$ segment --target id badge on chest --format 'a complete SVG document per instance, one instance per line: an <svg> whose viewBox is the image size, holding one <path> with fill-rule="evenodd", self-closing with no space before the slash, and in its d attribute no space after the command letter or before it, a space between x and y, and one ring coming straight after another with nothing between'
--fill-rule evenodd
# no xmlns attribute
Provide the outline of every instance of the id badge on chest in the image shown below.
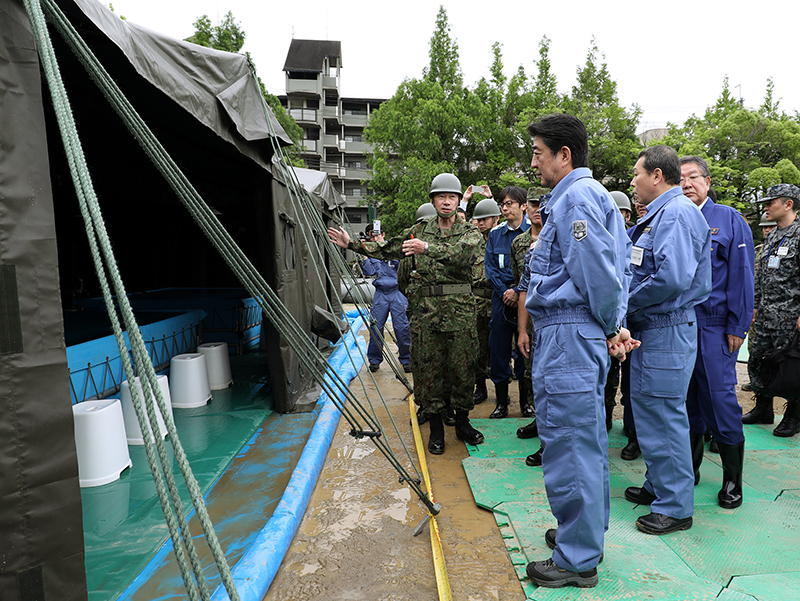
<svg viewBox="0 0 800 601"><path fill-rule="evenodd" d="M770 256L768 260L768 264L767 267L771 269L778 269L780 265L780 257L778 256Z"/></svg>
<svg viewBox="0 0 800 601"><path fill-rule="evenodd" d="M644 249L640 247L633 246L631 252L631 265L641 266L642 264L644 253Z"/></svg>

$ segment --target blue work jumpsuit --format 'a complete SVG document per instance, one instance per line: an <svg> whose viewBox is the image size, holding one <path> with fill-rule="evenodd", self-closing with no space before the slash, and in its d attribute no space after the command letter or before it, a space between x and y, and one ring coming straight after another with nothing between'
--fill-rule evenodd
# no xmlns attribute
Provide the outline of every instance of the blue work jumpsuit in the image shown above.
<svg viewBox="0 0 800 601"><path fill-rule="evenodd" d="M609 361L606 339L619 328L625 314L630 242L625 233L625 221L608 192L592 178L588 168L578 168L566 175L555 187L543 215L544 225L529 261L530 275L526 307L531 316L536 337L536 350L533 356L533 384L540 441L543 448L543 473L547 495L558 529L553 559L557 565L570 571L585 571L598 565L610 514L607 436L604 420L604 389Z"/></svg>
<svg viewBox="0 0 800 601"><path fill-rule="evenodd" d="M405 366L410 364L410 330L406 311L408 303L406 298L398 289L397 269L399 264L398 260L385 261L367 257L362 263L362 270L366 276L377 276L373 283L375 290L371 308L371 313L376 322L370 332L370 340L367 352L368 361L372 365L381 363L383 359L382 352L382 346L384 327L390 312L392 316L392 324L397 344L400 363Z"/></svg>
<svg viewBox="0 0 800 601"><path fill-rule="evenodd" d="M647 212L639 221L632 235L631 268L632 272L627 323L633 337L641 341L641 347L631 354L631 400L638 440L647 469L644 488L656 496L650 511L678 519L693 516L694 480L686 405L686 393L694 367L697 345L695 306L705 301L711 292L711 232L701 212L676 185L647 205Z"/></svg>
<svg viewBox="0 0 800 601"><path fill-rule="evenodd" d="M729 206L716 204L709 197L702 208L702 213L711 229L712 290L708 299L696 307L698 334L697 357L687 396L687 408L691 434L702 434L708 428L719 442L733 447L744 440L741 418L742 412L735 391L737 381L736 366L738 351L730 353L727 339L728 334L744 338L749 330L754 308L754 270L755 254L752 233L748 223L740 213Z"/></svg>
<svg viewBox="0 0 800 601"><path fill-rule="evenodd" d="M504 305L502 298L507 289L514 289L516 283L513 276L511 262L511 244L516 237L530 228L528 221L523 219L519 227L512 231L506 223L491 231L487 240L484 264L486 277L493 289L489 339L490 359L490 378L495 383L508 381L511 376L510 363L516 335L518 331L517 318L517 308ZM524 376L524 357L518 356L515 361L514 372L520 381Z"/></svg>

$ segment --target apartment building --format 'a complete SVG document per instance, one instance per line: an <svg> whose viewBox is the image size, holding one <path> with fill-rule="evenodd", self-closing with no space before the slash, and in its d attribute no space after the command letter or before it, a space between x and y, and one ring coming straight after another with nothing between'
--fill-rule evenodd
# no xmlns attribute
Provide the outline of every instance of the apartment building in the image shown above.
<svg viewBox="0 0 800 601"><path fill-rule="evenodd" d="M339 93L342 64L341 41L305 40L293 39L283 69L286 75L286 95L279 97L283 105L304 131L302 155L306 168L326 172L337 191L347 200L346 213L354 231L363 230L366 223L374 217L374 212L363 202L369 190L368 185L361 182L370 178L366 163L367 145L362 134L371 114L386 99L354 98L342 98Z"/></svg>

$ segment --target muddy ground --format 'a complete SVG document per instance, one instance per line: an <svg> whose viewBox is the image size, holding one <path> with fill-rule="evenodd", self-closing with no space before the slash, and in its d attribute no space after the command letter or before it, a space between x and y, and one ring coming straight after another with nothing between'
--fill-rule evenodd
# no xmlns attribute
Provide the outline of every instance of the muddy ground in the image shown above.
<svg viewBox="0 0 800 601"><path fill-rule="evenodd" d="M349 435L350 425L342 418L302 524L264 601L346 600L351 601L434 601L438 599L429 531L414 538L413 531L426 515L426 509L409 487L398 482L398 474L368 439L357 440ZM461 601L521 601L526 598L517 579L492 513L476 507L460 461L469 456L463 443L456 439L452 428L446 427L446 454L427 457L435 498L444 507L438 520L453 599ZM374 375L400 433L416 462L406 391L385 363ZM366 370L360 373L397 457L408 467L408 461ZM474 408L473 417L487 417L494 407L494 394L490 383L490 399ZM736 389L745 412L752 407L751 394ZM519 417L516 386L512 386L511 417ZM350 384L359 399L366 397L358 378ZM739 383L748 382L745 365L738 365ZM615 419L622 420L622 406L616 406ZM776 412L783 413L783 403L776 401ZM422 426L423 438L427 444L427 426Z"/></svg>

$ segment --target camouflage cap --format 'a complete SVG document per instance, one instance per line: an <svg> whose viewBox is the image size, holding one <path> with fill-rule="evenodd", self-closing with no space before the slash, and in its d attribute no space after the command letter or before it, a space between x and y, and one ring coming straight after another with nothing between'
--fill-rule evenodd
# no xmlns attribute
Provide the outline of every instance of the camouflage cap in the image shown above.
<svg viewBox="0 0 800 601"><path fill-rule="evenodd" d="M768 188L766 195L758 200L757 203L761 203L780 198L788 198L793 200L796 207L800 201L800 188L790 184L777 184L779 185L774 185Z"/></svg>
<svg viewBox="0 0 800 601"><path fill-rule="evenodd" d="M550 192L550 188L538 187L530 187L527 191L526 200L530 203L539 203L542 196Z"/></svg>

